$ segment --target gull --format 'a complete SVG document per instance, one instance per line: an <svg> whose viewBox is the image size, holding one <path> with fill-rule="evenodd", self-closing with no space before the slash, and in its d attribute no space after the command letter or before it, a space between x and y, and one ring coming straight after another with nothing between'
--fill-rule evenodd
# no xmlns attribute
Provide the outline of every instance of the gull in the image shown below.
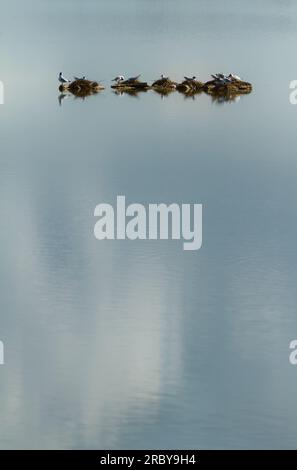
<svg viewBox="0 0 297 470"><path fill-rule="evenodd" d="M120 82L125 80L123 75L120 75L116 77L111 81L114 81L118 83L120 83Z"/></svg>
<svg viewBox="0 0 297 470"><path fill-rule="evenodd" d="M184 76L184 79L187 81L191 81L189 82L194 81L196 80L196 76L190 77Z"/></svg>
<svg viewBox="0 0 297 470"><path fill-rule="evenodd" d="M232 77L231 79L230 75L228 76L222 73L217 73L219 74L211 74L212 78L220 84L222 84L224 85L232 82Z"/></svg>
<svg viewBox="0 0 297 470"><path fill-rule="evenodd" d="M211 76L214 80L219 81L221 81L225 79L223 78L218 76L218 74L211 74Z"/></svg>
<svg viewBox="0 0 297 470"><path fill-rule="evenodd" d="M58 77L59 81L63 84L68 83L70 83L70 81L64 77L62 72L59 73L59 79Z"/></svg>
<svg viewBox="0 0 297 470"><path fill-rule="evenodd" d="M161 78L155 81L152 85L153 86L164 86L170 83L170 79L169 76L165 76L164 74L161 74Z"/></svg>
<svg viewBox="0 0 297 470"><path fill-rule="evenodd" d="M220 81L218 82L225 85L229 83L232 83L232 80L230 78L226 77L223 79L221 78L217 81Z"/></svg>
<svg viewBox="0 0 297 470"><path fill-rule="evenodd" d="M228 77L230 76L225 76L223 80L225 83L231 83L232 82L232 78Z"/></svg>
<svg viewBox="0 0 297 470"><path fill-rule="evenodd" d="M242 79L238 76L231 73L230 73L228 77L229 78L232 80L242 81Z"/></svg>
<svg viewBox="0 0 297 470"><path fill-rule="evenodd" d="M214 78L216 80L223 80L227 78L227 75L226 75L222 73L219 73L215 74L211 74L212 78Z"/></svg>
<svg viewBox="0 0 297 470"><path fill-rule="evenodd" d="M80 77L78 77L74 76L74 79L77 80L85 80L86 78L86 76Z"/></svg>
<svg viewBox="0 0 297 470"><path fill-rule="evenodd" d="M129 83L137 81L139 79L140 75L134 77L130 77L130 78L126 80L126 83Z"/></svg>

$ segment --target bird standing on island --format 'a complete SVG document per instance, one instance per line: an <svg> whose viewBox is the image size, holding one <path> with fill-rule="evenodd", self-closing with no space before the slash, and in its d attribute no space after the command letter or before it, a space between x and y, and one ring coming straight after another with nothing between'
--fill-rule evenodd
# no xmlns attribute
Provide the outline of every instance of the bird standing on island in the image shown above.
<svg viewBox="0 0 297 470"><path fill-rule="evenodd" d="M231 73L228 75L228 78L232 79L230 80L242 81L242 79L238 76Z"/></svg>
<svg viewBox="0 0 297 470"><path fill-rule="evenodd" d="M75 77L72 77L76 80L86 80L86 76L80 77L73 76Z"/></svg>
<svg viewBox="0 0 297 470"><path fill-rule="evenodd" d="M169 76L165 76L164 74L161 74L161 78L153 82L152 86L158 86L163 87L170 84L171 80L170 80Z"/></svg>
<svg viewBox="0 0 297 470"><path fill-rule="evenodd" d="M195 81L196 80L196 76L190 77L184 76L184 79L187 81L192 82L190 81Z"/></svg>
<svg viewBox="0 0 297 470"><path fill-rule="evenodd" d="M120 75L116 77L111 81L114 81L118 83L116 84L118 84L126 79L124 77L123 75Z"/></svg>
<svg viewBox="0 0 297 470"><path fill-rule="evenodd" d="M218 73L216 74L211 74L212 78L216 79L217 80L222 80L226 78L226 75L222 73Z"/></svg>
<svg viewBox="0 0 297 470"><path fill-rule="evenodd" d="M218 73L216 74L211 74L212 77L218 84L225 85L232 82L234 79L235 78L231 78L231 74L227 76L227 75L222 73Z"/></svg>
<svg viewBox="0 0 297 470"><path fill-rule="evenodd" d="M137 76L128 78L125 82L127 83L131 83L135 82L139 79L140 75L140 74Z"/></svg>
<svg viewBox="0 0 297 470"><path fill-rule="evenodd" d="M63 84L68 83L70 83L70 80L69 80L64 77L62 72L59 73L59 79L58 77L59 82Z"/></svg>

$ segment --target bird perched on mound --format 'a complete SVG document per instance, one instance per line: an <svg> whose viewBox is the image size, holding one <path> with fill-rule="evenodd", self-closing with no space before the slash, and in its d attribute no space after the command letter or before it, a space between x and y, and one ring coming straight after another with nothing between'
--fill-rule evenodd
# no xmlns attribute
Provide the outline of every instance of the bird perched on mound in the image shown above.
<svg viewBox="0 0 297 470"><path fill-rule="evenodd" d="M172 81L171 80L169 77L162 74L160 79L156 80L152 85L152 87L172 88L174 88L176 87L176 83Z"/></svg>
<svg viewBox="0 0 297 470"><path fill-rule="evenodd" d="M220 84L228 84L234 82L242 82L242 79L237 75L235 75L231 73L228 75L222 73L218 73L216 74L211 74L212 78Z"/></svg>
<svg viewBox="0 0 297 470"><path fill-rule="evenodd" d="M185 76L183 82L178 84L177 83L176 89L180 92L191 95L201 92L203 90L204 84L203 82L196 80L196 76L190 77Z"/></svg>
<svg viewBox="0 0 297 470"><path fill-rule="evenodd" d="M140 76L140 73L138 76L132 77L131 77L126 80L125 81L126 84L129 84L137 82Z"/></svg>
<svg viewBox="0 0 297 470"><path fill-rule="evenodd" d="M195 81L196 80L196 76L190 77L184 76L185 81L192 82L190 81Z"/></svg>
<svg viewBox="0 0 297 470"><path fill-rule="evenodd" d="M126 88L135 88L140 89L148 88L148 86L146 82L141 82L139 81L140 73L139 75L125 79L125 77L121 75L117 76L112 80L116 82L116 85L112 85L112 88L119 88L117 87Z"/></svg>
<svg viewBox="0 0 297 470"><path fill-rule="evenodd" d="M228 77L226 74L220 73L216 73L218 74L213 74L211 75L214 80L215 80L217 84L222 85L226 85L232 82L232 80L229 75Z"/></svg>
<svg viewBox="0 0 297 470"><path fill-rule="evenodd" d="M131 85L140 83L138 81L138 80L140 76L140 73L138 76L127 78L129 79L125 79L125 77L121 75L118 76L113 79L112 81L115 81L117 85Z"/></svg>
<svg viewBox="0 0 297 470"><path fill-rule="evenodd" d="M237 75L235 75L231 73L228 75L228 79L229 78L234 81L242 81L242 79Z"/></svg>
<svg viewBox="0 0 297 470"><path fill-rule="evenodd" d="M123 75L118 75L120 76L116 76L112 81L118 82L116 83L118 84L124 81L125 79Z"/></svg>
<svg viewBox="0 0 297 470"><path fill-rule="evenodd" d="M69 81L68 79L64 77L62 72L59 73L59 79L58 77L59 82L63 84L68 83L70 83L70 79Z"/></svg>

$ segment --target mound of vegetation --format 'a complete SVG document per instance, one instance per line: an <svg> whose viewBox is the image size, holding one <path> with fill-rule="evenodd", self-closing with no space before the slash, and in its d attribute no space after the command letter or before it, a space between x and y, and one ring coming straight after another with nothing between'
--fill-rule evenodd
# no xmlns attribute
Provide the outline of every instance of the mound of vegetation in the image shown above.
<svg viewBox="0 0 297 470"><path fill-rule="evenodd" d="M230 83L221 83L215 80L210 81L205 83L204 88L205 92L211 95L215 95L219 96L226 95L232 96L233 95L247 94L252 91L252 87L251 83L238 80L234 80Z"/></svg>
<svg viewBox="0 0 297 470"><path fill-rule="evenodd" d="M79 97L83 97L91 95L99 92L99 91L104 89L104 87L99 83L95 81L92 81L84 79L77 79L79 80L74 80L73 82L60 85L59 89L62 93L64 91L68 91L70 92L74 95Z"/></svg>
<svg viewBox="0 0 297 470"><path fill-rule="evenodd" d="M183 82L177 85L176 89L182 93L191 95L194 94L202 92L204 89L204 83L201 82L197 80L184 80Z"/></svg>
<svg viewBox="0 0 297 470"><path fill-rule="evenodd" d="M162 94L166 94L174 90L176 90L178 84L170 79L169 77L163 77L153 82L153 83L151 87L156 91L161 93Z"/></svg>
<svg viewBox="0 0 297 470"><path fill-rule="evenodd" d="M145 91L149 89L149 86L147 82L142 82L137 79L135 80L127 80L121 81L111 86L111 88L121 91L126 92L132 91L133 92L141 91Z"/></svg>

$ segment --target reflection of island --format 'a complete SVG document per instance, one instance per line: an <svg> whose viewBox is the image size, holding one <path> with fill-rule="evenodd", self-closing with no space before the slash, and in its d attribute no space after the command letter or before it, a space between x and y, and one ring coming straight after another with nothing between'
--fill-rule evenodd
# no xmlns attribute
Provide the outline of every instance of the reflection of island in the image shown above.
<svg viewBox="0 0 297 470"><path fill-rule="evenodd" d="M148 90L146 89L123 89L118 88L113 90L114 94L118 96L128 95L132 97L139 98L139 94L144 93Z"/></svg>
<svg viewBox="0 0 297 470"><path fill-rule="evenodd" d="M240 95L232 95L228 96L224 95L212 95L211 98L213 103L215 103L221 105L227 103L237 103L240 101L241 97Z"/></svg>
<svg viewBox="0 0 297 470"><path fill-rule="evenodd" d="M186 95L192 95L197 94L202 92L204 88L204 86L203 82L196 80L194 76L192 79L187 78L181 83L177 85L177 90L182 93Z"/></svg>
<svg viewBox="0 0 297 470"><path fill-rule="evenodd" d="M162 89L154 88L153 91L158 94L161 98L162 99L163 99L171 95L175 90L173 89Z"/></svg>

